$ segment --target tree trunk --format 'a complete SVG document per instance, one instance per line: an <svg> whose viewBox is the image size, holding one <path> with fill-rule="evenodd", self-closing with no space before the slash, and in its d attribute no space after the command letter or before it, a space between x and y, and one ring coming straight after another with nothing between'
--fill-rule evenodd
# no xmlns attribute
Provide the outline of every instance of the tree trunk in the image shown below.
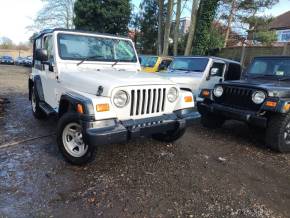
<svg viewBox="0 0 290 218"><path fill-rule="evenodd" d="M192 45L194 37L196 22L196 17L198 9L199 1L200 0L193 0L192 6L191 17L191 21L188 34L188 38L187 41L184 55L190 55L192 49Z"/></svg>
<svg viewBox="0 0 290 218"><path fill-rule="evenodd" d="M177 0L176 17L175 21L174 38L174 43L173 52L174 56L177 56L178 54L178 49L179 33L180 20L181 12L181 8L182 0Z"/></svg>
<svg viewBox="0 0 290 218"><path fill-rule="evenodd" d="M163 18L163 14L164 0L158 0L159 9L158 22L158 49L157 54L160 55L162 54L162 46L163 42L162 38L162 34L163 30L162 32Z"/></svg>
<svg viewBox="0 0 290 218"><path fill-rule="evenodd" d="M164 56L168 55L169 41L170 34L171 22L172 15L173 9L173 0L168 0L166 20L164 34L164 39L163 50L163 54Z"/></svg>
<svg viewBox="0 0 290 218"><path fill-rule="evenodd" d="M236 9L236 0L232 0L231 8L229 16L227 22L227 26L225 36L224 47L226 47L228 42L230 32L231 28L231 26L233 19Z"/></svg>

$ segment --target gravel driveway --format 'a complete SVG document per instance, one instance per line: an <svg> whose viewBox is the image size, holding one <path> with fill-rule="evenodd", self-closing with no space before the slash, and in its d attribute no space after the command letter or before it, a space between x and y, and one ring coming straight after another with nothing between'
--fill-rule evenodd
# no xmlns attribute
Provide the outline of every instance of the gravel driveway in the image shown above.
<svg viewBox="0 0 290 218"><path fill-rule="evenodd" d="M290 217L290 154L278 154L263 147L263 132L250 130L245 124L237 122L227 122L223 128L215 131L210 131L202 127L198 122L188 129L184 137L173 144L160 143L150 139L143 139L124 144L117 144L106 146L100 146L96 159L93 163L84 167L77 167L67 164L58 152L54 135L57 122L56 118L50 118L44 121L38 121L33 118L27 92L28 68L0 65L0 97L7 97L11 103L5 105L6 109L4 117L0 121L0 217L157 217Z"/></svg>

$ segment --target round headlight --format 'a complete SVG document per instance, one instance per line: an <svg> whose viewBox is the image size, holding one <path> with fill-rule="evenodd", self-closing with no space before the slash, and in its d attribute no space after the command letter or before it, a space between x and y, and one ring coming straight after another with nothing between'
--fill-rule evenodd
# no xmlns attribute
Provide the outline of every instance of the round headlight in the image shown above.
<svg viewBox="0 0 290 218"><path fill-rule="evenodd" d="M252 97L252 101L256 104L262 104L264 101L266 97L265 93L261 91L257 91L253 93Z"/></svg>
<svg viewBox="0 0 290 218"><path fill-rule="evenodd" d="M129 96L128 96L127 92L121 90L119 91L114 95L113 100L113 101L115 105L116 106L120 108L124 107L128 104L129 100Z"/></svg>
<svg viewBox="0 0 290 218"><path fill-rule="evenodd" d="M224 91L222 86L217 86L214 90L214 95L217 97L221 97L223 93L223 91Z"/></svg>
<svg viewBox="0 0 290 218"><path fill-rule="evenodd" d="M172 103L176 101L178 97L178 91L175 87L171 87L173 88L170 88L167 94L167 97L168 101Z"/></svg>

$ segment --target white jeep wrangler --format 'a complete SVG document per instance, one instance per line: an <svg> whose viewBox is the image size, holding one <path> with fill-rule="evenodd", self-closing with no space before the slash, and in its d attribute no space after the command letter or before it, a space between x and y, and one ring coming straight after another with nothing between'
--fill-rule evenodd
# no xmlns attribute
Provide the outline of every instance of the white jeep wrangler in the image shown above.
<svg viewBox="0 0 290 218"><path fill-rule="evenodd" d="M156 75L140 72L140 65L131 39L108 35L60 29L42 31L34 40L33 61L32 72L29 79L29 97L31 101L33 114L38 119L42 119L52 114L57 114L59 118L57 130L57 143L61 152L66 160L73 164L86 164L94 158L97 145L122 142L141 136L151 136L156 139L169 142L176 140L182 136L186 127L194 118L191 112L194 106L192 93L181 89L174 83L167 79L162 78Z"/></svg>

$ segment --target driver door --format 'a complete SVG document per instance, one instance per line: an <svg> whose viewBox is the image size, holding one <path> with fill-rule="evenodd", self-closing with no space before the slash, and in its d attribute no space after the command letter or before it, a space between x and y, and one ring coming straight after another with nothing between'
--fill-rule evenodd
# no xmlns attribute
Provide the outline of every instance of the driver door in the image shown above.
<svg viewBox="0 0 290 218"><path fill-rule="evenodd" d="M57 109L57 83L58 85L57 78L57 74L55 71L55 56L53 42L53 38L51 34L44 36L43 41L43 48L47 50L48 57L48 61L44 63L43 64L44 74L44 78L43 85L45 101L54 109Z"/></svg>

